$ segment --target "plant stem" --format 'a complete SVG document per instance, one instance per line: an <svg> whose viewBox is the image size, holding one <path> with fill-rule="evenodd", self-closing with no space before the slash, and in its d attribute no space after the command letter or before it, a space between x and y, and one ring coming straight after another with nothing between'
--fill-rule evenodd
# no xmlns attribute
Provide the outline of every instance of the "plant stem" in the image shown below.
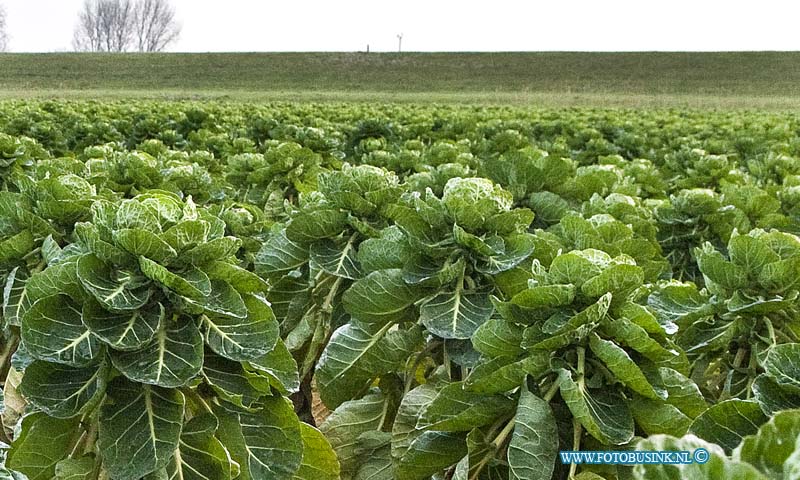
<svg viewBox="0 0 800 480"><path fill-rule="evenodd" d="M19 337L15 328L11 333L10 337L0 351L0 384L5 384L6 374L10 365L10 360L17 348L19 341Z"/></svg>
<svg viewBox="0 0 800 480"><path fill-rule="evenodd" d="M498 448L501 446L508 436L513 430L515 426L515 417L510 419L506 426L504 428L497 436L493 441L493 445Z"/></svg>
<svg viewBox="0 0 800 480"><path fill-rule="evenodd" d="M580 422L575 418L573 418L573 451L579 451L582 432L582 426ZM570 466L568 478L571 480L575 478L575 474L577 469L577 463L571 463Z"/></svg>
<svg viewBox="0 0 800 480"><path fill-rule="evenodd" d="M549 403L558 391L560 386L559 380L555 380L543 397L544 400Z"/></svg>

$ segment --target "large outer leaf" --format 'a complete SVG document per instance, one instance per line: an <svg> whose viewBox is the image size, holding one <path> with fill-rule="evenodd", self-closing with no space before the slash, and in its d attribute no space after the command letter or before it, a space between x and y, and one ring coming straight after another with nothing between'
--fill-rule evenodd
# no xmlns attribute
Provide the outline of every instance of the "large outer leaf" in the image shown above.
<svg viewBox="0 0 800 480"><path fill-rule="evenodd" d="M347 214L339 210L331 209L317 209L311 211L301 212L293 216L291 222L287 225L286 232L286 237L294 242L309 243L321 239L334 237L340 234L345 228L347 220Z"/></svg>
<svg viewBox="0 0 800 480"><path fill-rule="evenodd" d="M513 357L498 357L488 362L478 364L470 373L466 380L464 388L468 391L485 394L493 394L507 392L520 386L528 375L538 378L547 371L550 366L550 353L545 351L534 351L518 360Z"/></svg>
<svg viewBox="0 0 800 480"><path fill-rule="evenodd" d="M800 394L800 344L794 343L773 346L768 352L763 364L766 375L783 388L796 394Z"/></svg>
<svg viewBox="0 0 800 480"><path fill-rule="evenodd" d="M23 340L29 352L37 359L79 367L90 363L102 352L102 345L97 337L90 332L82 322L82 314L76 305L65 295L56 295L38 300L24 316L21 331Z"/></svg>
<svg viewBox="0 0 800 480"><path fill-rule="evenodd" d="M257 273L262 274L268 277L273 277L298 268L308 261L308 247L292 241L287 238L285 229L273 234L272 234L264 244L254 259L255 269Z"/></svg>
<svg viewBox="0 0 800 480"><path fill-rule="evenodd" d="M420 308L420 320L430 332L442 338L449 339L469 339L481 325L490 318L494 310L488 294L482 293L465 293L458 287L454 292L443 292L423 304Z"/></svg>
<svg viewBox="0 0 800 480"><path fill-rule="evenodd" d="M771 415L781 410L796 409L800 409L800 397L790 390L782 388L782 387L765 374L760 374L755 380L752 386L754 400L759 403L762 410L766 415Z"/></svg>
<svg viewBox="0 0 800 480"><path fill-rule="evenodd" d="M169 244L154 233L143 229L133 228L135 229L123 229L114 231L113 238L115 244L119 246L131 254L148 258L155 262L162 263L168 262L176 257L177 253Z"/></svg>
<svg viewBox="0 0 800 480"><path fill-rule="evenodd" d="M142 307L148 300L150 296L149 283L146 278L132 274L113 270L109 265L93 255L84 255L78 262L78 277L85 289L93 295L98 302L106 308L115 311L124 311L135 310Z"/></svg>
<svg viewBox="0 0 800 480"><path fill-rule="evenodd" d="M436 396L438 391L437 386L431 383L426 383L415 388L407 393L403 398L397 412L392 430L392 457L396 464L405 454L411 444L423 431L416 428L419 416L423 410Z"/></svg>
<svg viewBox="0 0 800 480"><path fill-rule="evenodd" d="M207 275L203 272L197 269L192 269L182 273L180 275L171 272L165 267L154 261L140 255L139 260L139 266L143 274L150 279L183 296L194 299L201 299L211 293L211 284Z"/></svg>
<svg viewBox="0 0 800 480"><path fill-rule="evenodd" d="M790 479L796 478L798 457L800 455L797 441L800 436L800 410L791 410L778 413L765 424L760 427L757 433L744 438L733 454L733 458L750 464L769 477L778 480L783 478ZM793 475L785 475L791 469L795 469ZM785 465L788 460L794 465Z"/></svg>
<svg viewBox="0 0 800 480"><path fill-rule="evenodd" d="M192 319L184 317L180 317L174 320L163 322L152 341L141 349L127 352L113 351L111 355L113 365L124 375L133 381L165 387L179 387L185 385L199 374L203 363L203 339Z"/></svg>
<svg viewBox="0 0 800 480"><path fill-rule="evenodd" d="M384 325L389 322L401 320L408 318L410 308L421 296L420 289L407 285L403 279L403 272L398 269L390 269L370 273L368 276L355 282L343 295L343 302L346 310L352 315L362 321Z"/></svg>
<svg viewBox="0 0 800 480"><path fill-rule="evenodd" d="M225 447L214 435L218 426L218 421L214 415L206 413L191 419L184 427L181 433L178 448L166 467L148 476L143 480L231 480L239 476L239 465L230 458L230 454Z"/></svg>
<svg viewBox="0 0 800 480"><path fill-rule="evenodd" d="M578 383L573 380L570 372L566 370L561 370L559 377L561 395L572 413L589 433L602 442L612 445L620 445L630 441L634 433L634 425L633 418L622 397L615 392L601 389L589 392L584 386L583 390Z"/></svg>
<svg viewBox="0 0 800 480"><path fill-rule="evenodd" d="M303 445L300 422L291 405L284 397L265 397L263 408L253 412L232 408L228 409L214 408L221 423L217 435L229 450L233 459L240 465L241 473L240 480L258 480L262 479L291 480L300 467L303 454Z"/></svg>
<svg viewBox="0 0 800 480"><path fill-rule="evenodd" d="M524 328L500 318L492 318L479 327L471 338L472 343L475 350L486 356L492 358L504 356L511 357L517 357L523 350L520 346Z"/></svg>
<svg viewBox="0 0 800 480"><path fill-rule="evenodd" d="M721 446L726 452L730 452L739 444L743 437L757 432L759 427L767 420L756 402L732 399L724 401L713 406L696 418L690 427L689 432L703 439Z"/></svg>
<svg viewBox="0 0 800 480"><path fill-rule="evenodd" d="M282 340L279 339L275 347L272 351L260 358L247 363L248 368L268 378L272 387L286 395L297 392L300 387L300 381L297 363Z"/></svg>
<svg viewBox="0 0 800 480"><path fill-rule="evenodd" d="M3 309L2 314L3 319L0 322L1 327L3 320L9 325L16 326L20 326L23 314L31 306L31 302L25 287L28 277L24 270L16 266L8 275L3 291L2 305Z"/></svg>
<svg viewBox="0 0 800 480"><path fill-rule="evenodd" d="M511 473L509 477L513 480L550 480L554 468L559 441L558 432L556 422L549 404L532 393L527 388L523 387L518 404L513 434L508 449L508 460Z"/></svg>
<svg viewBox="0 0 800 480"><path fill-rule="evenodd" d="M685 451L692 452L698 449L704 449L709 453L707 462L671 465L655 464L642 464L634 466L633 475L636 480L719 480L724 479L747 480L768 480L765 476L760 473L752 466L745 463L730 460L718 445L706 442L692 435L676 438L664 435L656 435L639 442L636 450L649 451Z"/></svg>
<svg viewBox="0 0 800 480"><path fill-rule="evenodd" d="M227 317L203 316L206 329L205 336L206 342L210 348L220 355L232 360L241 361L255 360L263 356L273 349L279 337L279 326L270 307L262 300L252 295L244 295L243 300L247 308L247 318L241 319Z"/></svg>
<svg viewBox="0 0 800 480"><path fill-rule="evenodd" d="M6 465L10 468L26 475L29 480L50 480L54 478L56 465L59 461L70 453L71 442L75 434L75 429L78 423L78 419L59 419L50 417L43 413L33 413L25 417L22 422L20 433L13 443L6 459Z"/></svg>
<svg viewBox="0 0 800 480"><path fill-rule="evenodd" d="M341 466L341 473L343 478L348 478L356 472L359 462L357 454L357 440L361 434L379 429L385 420L385 398L380 394L369 394L361 399L345 402L331 414L319 428L328 440L336 453Z"/></svg>
<svg viewBox="0 0 800 480"><path fill-rule="evenodd" d="M219 397L239 407L250 409L256 408L255 403L261 398L271 393L268 379L260 378L252 375L245 371L240 362L236 362L226 359L211 352L206 352L204 359L202 374L207 384L217 393Z"/></svg>
<svg viewBox="0 0 800 480"><path fill-rule="evenodd" d="M371 381L378 376L392 371L401 365L422 343L422 336L419 328L391 332L387 334L389 324L381 329L379 325L353 321L336 330L322 354L316 369L316 380L323 402L330 408L334 409L360 392Z"/></svg>
<svg viewBox="0 0 800 480"><path fill-rule="evenodd" d="M359 438L359 443L358 454L365 459L361 464L353 480L394 480L393 471L393 462L391 456L391 433L375 431L362 434Z"/></svg>
<svg viewBox="0 0 800 480"><path fill-rule="evenodd" d="M515 402L511 398L501 395L485 395L473 393L465 390L463 383L457 382L448 385L439 391L436 396L420 413L417 423L417 428L444 431L469 431L475 428L490 424L513 410Z"/></svg>
<svg viewBox="0 0 800 480"><path fill-rule="evenodd" d="M107 400L101 408L98 445L103 458L103 466L114 480L139 480L144 476L168 465L178 445L183 425L185 401L183 394L177 390L133 383L120 376L109 384Z"/></svg>
<svg viewBox="0 0 800 480"><path fill-rule="evenodd" d="M425 431L412 442L407 451L397 464L395 475L397 480L424 480L446 468L457 463L468 452L464 433Z"/></svg>
<svg viewBox="0 0 800 480"><path fill-rule="evenodd" d="M94 367L77 368L41 361L35 361L26 368L19 390L27 400L50 416L61 418L69 418L74 417L81 413L87 408L93 406L105 392L108 369L105 361Z"/></svg>
<svg viewBox="0 0 800 480"><path fill-rule="evenodd" d="M292 480L338 480L340 477L340 465L335 453L327 440L320 431L302 422L301 427L301 433L303 441L303 454L301 466L294 476Z"/></svg>
<svg viewBox="0 0 800 480"><path fill-rule="evenodd" d="M662 399L666 397L666 392L657 392L649 382L637 365L631 358L626 351L611 341L602 339L597 334L591 333L589 345L592 351L609 369L619 380L632 390L647 398L654 399Z"/></svg>
<svg viewBox="0 0 800 480"><path fill-rule="evenodd" d="M356 279L361 276L360 269L356 256L356 252L354 242L356 237L352 235L342 247L329 239L313 243L310 250L310 259L324 271L332 275L349 279Z"/></svg>
<svg viewBox="0 0 800 480"><path fill-rule="evenodd" d="M183 298L187 303L200 308L212 314L239 319L245 319L248 314L247 307L242 297L231 285L226 282L216 279L211 281L211 293L199 299Z"/></svg>
<svg viewBox="0 0 800 480"><path fill-rule="evenodd" d="M83 322L94 335L115 350L135 350L144 346L153 338L160 325L164 320L165 311L161 304L154 305L132 311L120 313L112 313L105 309L98 303L91 298L84 303L82 313Z"/></svg>

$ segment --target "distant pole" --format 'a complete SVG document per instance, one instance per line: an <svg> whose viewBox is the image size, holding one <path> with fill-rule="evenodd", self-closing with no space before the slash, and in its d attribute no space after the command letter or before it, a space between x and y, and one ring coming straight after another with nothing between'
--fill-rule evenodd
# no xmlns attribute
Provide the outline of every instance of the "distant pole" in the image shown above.
<svg viewBox="0 0 800 480"><path fill-rule="evenodd" d="M369 53L370 49L369 44L367 44L366 54L367 53Z"/></svg>
<svg viewBox="0 0 800 480"><path fill-rule="evenodd" d="M402 52L402 41L403 35L402 33L397 35L398 41L398 53Z"/></svg>

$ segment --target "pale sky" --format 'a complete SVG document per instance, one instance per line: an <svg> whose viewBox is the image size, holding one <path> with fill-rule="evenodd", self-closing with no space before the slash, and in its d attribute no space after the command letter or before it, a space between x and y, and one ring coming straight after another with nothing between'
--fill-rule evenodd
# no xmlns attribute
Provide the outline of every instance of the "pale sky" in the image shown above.
<svg viewBox="0 0 800 480"><path fill-rule="evenodd" d="M368 43L372 51L397 51L397 34L403 33L403 51L633 51L800 50L800 2L767 0L751 1L683 0L662 1L592 0L460 0L347 0L343 1L303 0L262 1L254 0L172 0L183 28L180 40L168 50L191 52L222 51L363 51ZM73 29L83 0L0 0L7 10L11 51L20 52L66 51L70 49Z"/></svg>

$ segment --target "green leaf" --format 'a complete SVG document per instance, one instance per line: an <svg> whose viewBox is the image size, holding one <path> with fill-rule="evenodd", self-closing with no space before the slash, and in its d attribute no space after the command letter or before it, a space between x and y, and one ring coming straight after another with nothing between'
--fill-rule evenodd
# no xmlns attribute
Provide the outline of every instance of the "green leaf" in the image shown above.
<svg viewBox="0 0 800 480"><path fill-rule="evenodd" d="M51 480L55 475L56 464L70 453L71 443L78 423L78 419L59 419L50 417L43 413L34 413L25 416L21 423L20 432L11 446L6 461L6 466L26 475L29 480Z"/></svg>
<svg viewBox="0 0 800 480"><path fill-rule="evenodd" d="M33 303L40 299L50 296L61 294L67 295L74 300L79 301L83 299L86 295L78 277L78 270L77 261L64 261L47 268L43 271L34 274L28 279L25 288L29 303Z"/></svg>
<svg viewBox="0 0 800 480"><path fill-rule="evenodd" d="M263 245L261 249L255 257L254 262L256 272L271 278L284 273L298 268L305 264L308 260L308 247L287 239L285 229L272 234Z"/></svg>
<svg viewBox="0 0 800 480"><path fill-rule="evenodd" d="M124 375L133 381L170 388L180 387L187 384L200 373L203 363L203 339L193 319L184 316L162 322L152 341L141 349L132 351L111 351L112 364Z"/></svg>
<svg viewBox="0 0 800 480"><path fill-rule="evenodd" d="M532 393L523 386L514 420L515 424L508 450L508 461L511 472L509 478L513 480L549 480L553 472L559 445L557 424L552 411L548 403Z"/></svg>
<svg viewBox="0 0 800 480"><path fill-rule="evenodd" d="M340 465L335 453L327 440L321 432L313 427L303 423L301 426L301 433L303 441L303 454L301 466L294 476L293 480L305 480L309 479L320 480L338 480L340 477Z"/></svg>
<svg viewBox="0 0 800 480"><path fill-rule="evenodd" d="M92 299L84 303L82 313L83 323L94 335L113 349L126 351L139 349L151 341L160 325L164 321L165 311L163 305L159 304L131 311L119 313L112 313L105 309L97 302Z"/></svg>
<svg viewBox="0 0 800 480"><path fill-rule="evenodd" d="M767 420L756 402L734 399L721 402L711 407L705 412L697 417L690 427L689 432L703 439L721 446L726 452L730 452L739 444L743 437L757 432L759 427Z"/></svg>
<svg viewBox="0 0 800 480"><path fill-rule="evenodd" d="M503 395L485 395L473 393L465 390L462 382L456 382L446 386L438 392L436 396L420 414L417 424L417 429L445 431L468 431L494 422L497 418L507 414L513 410L515 403L512 399Z"/></svg>
<svg viewBox="0 0 800 480"><path fill-rule="evenodd" d="M216 316L230 317L236 319L245 319L248 315L248 310L242 296L229 284L220 280L211 280L211 293L197 300L186 297L183 298L187 303L198 307Z"/></svg>
<svg viewBox="0 0 800 480"><path fill-rule="evenodd" d="M800 410L790 410L778 413L760 428L755 434L746 436L734 451L733 459L751 464L767 476L776 480L794 478L794 476L784 475L792 468L796 469L798 452L797 440L800 436ZM791 457L793 465L786 465Z"/></svg>
<svg viewBox="0 0 800 480"><path fill-rule="evenodd" d="M759 275L758 280L759 284L771 292L782 293L792 289L797 289L800 284L800 277L796 274L800 269L800 256L797 256L764 265Z"/></svg>
<svg viewBox="0 0 800 480"><path fill-rule="evenodd" d="M618 346L612 341L602 339L596 333L592 333L589 338L589 345L591 350L609 369L616 377L620 381L626 386L637 393L647 398L655 400L666 398L666 392L657 392L649 382L636 363L628 354L625 350Z"/></svg>
<svg viewBox="0 0 800 480"><path fill-rule="evenodd" d="M357 453L361 458L365 459L361 464L353 480L393 480L393 462L391 456L391 433L385 432L366 432L359 437L358 441L359 443Z"/></svg>
<svg viewBox="0 0 800 480"><path fill-rule="evenodd" d="M535 246L535 240L533 235L525 233L504 237L505 247L505 252L501 254L489 256L483 259L484 260L475 267L479 271L491 275L496 275L511 269L523 263L534 252Z"/></svg>
<svg viewBox="0 0 800 480"><path fill-rule="evenodd" d="M241 472L240 480L258 480L262 479L291 480L300 467L303 455L303 441L301 435L301 424L289 401L281 397L264 397L264 407L253 412L236 409L214 408L221 423L217 435L229 450L233 459L240 465Z"/></svg>
<svg viewBox="0 0 800 480"><path fill-rule="evenodd" d="M300 381L297 363L282 340L278 339L276 346L271 351L261 358L249 361L247 365L250 369L268 378L272 387L285 395L297 392L300 387Z"/></svg>
<svg viewBox="0 0 800 480"><path fill-rule="evenodd" d="M561 395L573 415L593 437L606 444L613 445L621 445L630 441L634 433L634 421L629 409L621 396L616 392L605 389L591 391L573 380L571 372L563 369L559 373L560 391Z"/></svg>
<svg viewBox="0 0 800 480"><path fill-rule="evenodd" d="M257 293L266 292L269 288L269 284L254 273L232 264L224 262L213 262L204 268L210 278L224 281L228 283L241 293Z"/></svg>
<svg viewBox="0 0 800 480"><path fill-rule="evenodd" d="M68 458L61 461L56 465L55 472L55 480L94 480L96 477L96 472L98 468L96 460L93 455L88 455L77 458Z"/></svg>
<svg viewBox="0 0 800 480"><path fill-rule="evenodd" d="M634 265L618 264L609 267L596 276L583 283L580 291L589 297L596 298L610 292L613 294L615 299L623 299L635 289L641 286L644 281L644 271L639 267Z"/></svg>
<svg viewBox="0 0 800 480"><path fill-rule="evenodd" d="M228 258L234 256L241 247L242 243L238 238L228 236L214 239L202 244L182 253L179 258L180 261L186 263L197 266L202 266L214 261Z"/></svg>
<svg viewBox="0 0 800 480"><path fill-rule="evenodd" d="M517 357L523 350L520 345L524 328L500 318L491 318L480 326L471 338L472 344L475 350L488 357L492 358L504 356L509 357Z"/></svg>
<svg viewBox="0 0 800 480"><path fill-rule="evenodd" d="M353 280L361 277L359 264L356 258L355 241L357 235L352 235L344 245L340 246L331 240L324 240L316 242L310 246L310 259L324 271L335 276Z"/></svg>
<svg viewBox="0 0 800 480"><path fill-rule="evenodd" d="M433 334L446 339L470 339L477 329L490 318L494 310L488 294L482 293L465 293L459 287L453 292L446 292L440 293L420 306L420 322Z"/></svg>
<svg viewBox="0 0 800 480"><path fill-rule="evenodd" d="M179 275L171 272L163 266L142 256L139 259L139 266L142 272L146 277L183 296L193 299L200 300L211 293L211 283L207 275L203 272L197 269L193 269L183 272Z"/></svg>
<svg viewBox="0 0 800 480"><path fill-rule="evenodd" d="M218 427L218 421L214 415L206 413L193 418L184 426L180 436L179 445L169 463L161 470L145 477L145 480L177 479L188 480L231 480L239 476L239 465L230 458L230 454L225 447L214 435Z"/></svg>
<svg viewBox="0 0 800 480"><path fill-rule="evenodd" d="M325 435L335 452L341 466L341 474L344 479L354 475L360 462L357 453L357 440L361 434L379 429L385 420L385 398L380 394L369 394L360 399L348 401L339 406L319 427L320 431Z"/></svg>
<svg viewBox="0 0 800 480"><path fill-rule="evenodd" d="M380 375L391 372L403 365L413 352L420 348L422 343L422 335L419 329L389 331L392 324L388 324L380 329L379 325L352 321L335 331L320 357L316 370L315 378L323 403L333 409L360 393L368 383Z"/></svg>
<svg viewBox="0 0 800 480"><path fill-rule="evenodd" d="M736 235L731 236L728 246L728 251L732 262L743 267L753 276L757 276L767 264L780 260L780 256L772 250L764 240L748 235Z"/></svg>
<svg viewBox="0 0 800 480"><path fill-rule="evenodd" d="M601 267L608 264L611 260L607 253L594 250L584 250L580 251L573 251L565 254L559 255L552 261L549 272L550 276L550 282L556 284L573 284L576 288L580 288L585 281L599 274L602 269Z"/></svg>
<svg viewBox="0 0 800 480"><path fill-rule="evenodd" d="M123 229L114 231L113 238L115 244L134 256L140 256L148 258L157 263L166 263L177 257L177 253L167 242L163 240L155 233L142 229Z"/></svg>
<svg viewBox="0 0 800 480"><path fill-rule="evenodd" d="M515 360L514 357L499 357L488 362L478 364L470 373L465 382L465 389L472 392L486 394L490 394L506 392L516 388L522 384L526 376L530 375L534 378L539 378L550 369L550 353L546 351L534 351L519 360Z"/></svg>
<svg viewBox="0 0 800 480"><path fill-rule="evenodd" d="M446 468L457 463L462 457L468 453L464 434L449 432L425 431L412 442L404 456L399 460L395 474L396 480L424 480Z"/></svg>
<svg viewBox="0 0 800 480"><path fill-rule="evenodd" d="M21 334L27 349L35 358L42 360L78 367L84 366L95 360L102 351L102 345L98 338L91 333L82 322L82 314L78 307L65 295L56 295L38 300L28 311L23 318Z"/></svg>
<svg viewBox="0 0 800 480"><path fill-rule="evenodd" d="M286 229L286 237L291 241L303 243L310 243L322 239L335 237L343 232L347 223L347 214L343 211L325 208L302 212L293 216Z"/></svg>
<svg viewBox="0 0 800 480"><path fill-rule="evenodd" d="M365 322L383 324L408 319L412 305L422 296L420 290L406 284L401 269L390 269L370 273L368 276L357 281L344 293L342 298L344 306L348 313Z"/></svg>
<svg viewBox="0 0 800 480"><path fill-rule="evenodd" d="M177 252L181 252L189 248L192 248L207 241L210 231L210 224L203 220L186 220L180 222L166 230L160 237Z"/></svg>
<svg viewBox="0 0 800 480"><path fill-rule="evenodd" d="M25 369L19 391L26 399L39 409L52 417L63 418L71 418L83 413L89 408L93 407L105 392L108 369L105 361L94 367L77 368L41 361L35 361Z"/></svg>
<svg viewBox="0 0 800 480"><path fill-rule="evenodd" d="M2 317L8 325L15 326L20 326L24 312L31 307L31 303L30 298L25 287L28 276L24 270L16 267L9 273L3 290Z"/></svg>
<svg viewBox="0 0 800 480"><path fill-rule="evenodd" d="M772 415L778 411L792 409L800 409L800 397L791 391L784 389L767 375L761 374L756 377L752 387L753 397L766 415Z"/></svg>
<svg viewBox="0 0 800 480"><path fill-rule="evenodd" d="M687 432L693 420L687 416L673 405L635 395L628 404L636 423L647 435L666 434L680 437Z"/></svg>
<svg viewBox="0 0 800 480"><path fill-rule="evenodd" d="M654 435L638 443L636 449L640 451L682 451L693 452L698 449L704 449L709 453L707 462L703 463L694 462L686 464L666 464L652 463L636 465L633 470L633 477L638 480L681 480L685 479L702 480L734 479L739 480L767 480L767 478L750 465L729 459L718 445L706 442L691 435L680 438L676 438L664 435Z"/></svg>
<svg viewBox="0 0 800 480"><path fill-rule="evenodd" d="M250 409L255 408L255 403L261 398L271 393L268 380L255 377L244 370L241 363L229 360L208 351L204 357L202 374L207 384L223 399L239 407Z"/></svg>
<svg viewBox="0 0 800 480"><path fill-rule="evenodd" d="M252 295L244 295L243 300L247 308L247 316L243 319L227 317L203 316L205 331L205 340L208 346L218 354L229 359L239 361L245 361L258 359L273 349L279 337L279 326L269 306L262 300Z"/></svg>
<svg viewBox="0 0 800 480"><path fill-rule="evenodd" d="M21 259L33 249L35 244L33 236L30 230L23 230L15 235L0 241L0 266L13 263Z"/></svg>
<svg viewBox="0 0 800 480"><path fill-rule="evenodd" d="M710 244L706 244L702 249L697 249L695 254L700 271L711 281L726 288L734 290L747 286L747 270L743 267L726 260L721 253L714 249Z"/></svg>
<svg viewBox="0 0 800 480"><path fill-rule="evenodd" d="M104 467L114 480L139 480L144 476L168 465L178 446L184 419L185 398L180 391L133 383L119 376L110 383L107 392L108 397L101 409L99 424L98 446L102 454Z"/></svg>
<svg viewBox="0 0 800 480"><path fill-rule="evenodd" d="M138 309L145 305L150 297L149 281L145 278L128 271L112 269L112 267L93 255L84 255L78 262L77 274L84 288L93 295L100 304L107 309L114 311L126 311Z"/></svg>
<svg viewBox="0 0 800 480"><path fill-rule="evenodd" d="M541 309L552 308L571 304L575 297L575 289L574 285L570 284L563 285L559 284L531 287L517 294L511 299L511 303L518 306L531 309Z"/></svg>
<svg viewBox="0 0 800 480"><path fill-rule="evenodd" d="M765 359L763 365L766 375L776 383L783 389L790 391L796 394L800 394L800 344L794 343L789 343L772 346L768 351Z"/></svg>

